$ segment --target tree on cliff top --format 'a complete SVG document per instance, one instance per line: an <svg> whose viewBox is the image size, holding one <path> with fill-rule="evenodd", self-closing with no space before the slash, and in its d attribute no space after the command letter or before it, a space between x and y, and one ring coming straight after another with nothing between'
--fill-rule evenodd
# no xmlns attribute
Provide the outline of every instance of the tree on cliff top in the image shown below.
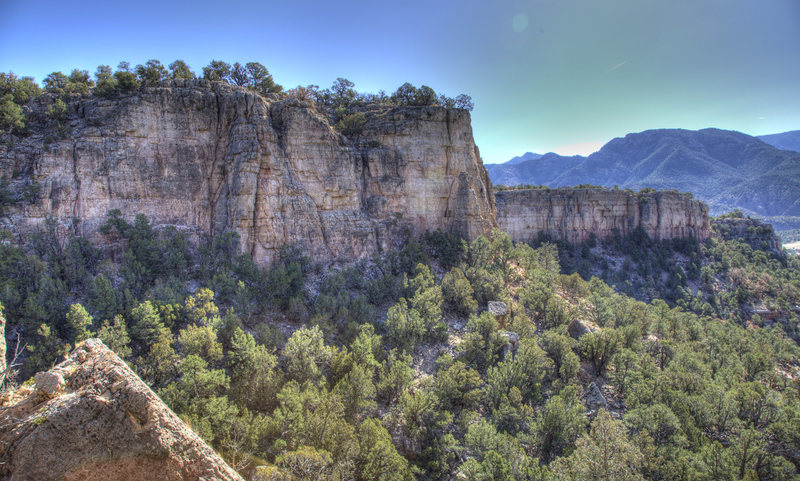
<svg viewBox="0 0 800 481"><path fill-rule="evenodd" d="M236 85L251 88L258 91L263 94L272 93L278 93L283 90L282 86L275 83L272 76L264 65L257 62L250 62L243 66L236 61L231 70L230 79Z"/></svg>
<svg viewBox="0 0 800 481"><path fill-rule="evenodd" d="M192 79L196 78L196 75L184 61L179 59L169 64L169 68L171 72L172 79Z"/></svg>
<svg viewBox="0 0 800 481"><path fill-rule="evenodd" d="M207 80L214 81L228 82L230 80L231 70L231 65L223 61L217 60L212 60L210 64L203 68L203 78Z"/></svg>

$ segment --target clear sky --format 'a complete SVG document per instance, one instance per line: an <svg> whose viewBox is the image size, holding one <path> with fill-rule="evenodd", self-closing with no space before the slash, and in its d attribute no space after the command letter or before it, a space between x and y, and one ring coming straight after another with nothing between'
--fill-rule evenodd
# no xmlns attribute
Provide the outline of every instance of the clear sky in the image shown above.
<svg viewBox="0 0 800 481"><path fill-rule="evenodd" d="M502 162L525 152L587 153L614 137L651 128L726 128L756 135L800 129L800 0L568 0L350 1L193 1L141 0L134 2L96 1L0 0L0 71L34 76L38 82L52 71L80 68L94 71L98 65L128 60L133 66L154 57L166 64L181 57L198 73L212 59L262 62L285 88L313 83L328 88L337 77L349 78L359 91L393 91L404 82L428 85L451 96L466 92L474 98L473 126L485 163Z"/></svg>

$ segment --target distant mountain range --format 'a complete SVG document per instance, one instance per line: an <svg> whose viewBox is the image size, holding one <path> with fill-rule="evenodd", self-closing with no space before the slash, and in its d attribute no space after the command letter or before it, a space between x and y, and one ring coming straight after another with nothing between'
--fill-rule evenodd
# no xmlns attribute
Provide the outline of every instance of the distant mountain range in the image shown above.
<svg viewBox="0 0 800 481"><path fill-rule="evenodd" d="M530 160L536 160L542 157L543 155L530 152L527 152L521 156L514 157L510 160L505 163L507 165L513 165L521 163Z"/></svg>
<svg viewBox="0 0 800 481"><path fill-rule="evenodd" d="M688 191L709 204L713 216L739 208L748 215L764 218L780 229L800 228L800 152L780 149L800 148L800 130L756 138L739 132L716 129L705 129L697 131L677 129L659 129L630 134L612 140L592 155L567 157L552 153L542 155L527 153L506 163L486 166L493 183L511 186L522 184L547 185L552 187L587 184L636 189L648 187Z"/></svg>
<svg viewBox="0 0 800 481"><path fill-rule="evenodd" d="M782 150L788 150L800 152L800 130L791 131L777 134L757 136L759 139L773 146Z"/></svg>

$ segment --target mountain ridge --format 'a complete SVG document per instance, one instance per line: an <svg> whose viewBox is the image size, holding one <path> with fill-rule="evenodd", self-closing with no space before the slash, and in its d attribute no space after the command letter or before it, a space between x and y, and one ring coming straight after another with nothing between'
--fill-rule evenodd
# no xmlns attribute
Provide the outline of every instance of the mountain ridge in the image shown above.
<svg viewBox="0 0 800 481"><path fill-rule="evenodd" d="M675 189L689 192L708 203L712 214L716 215L735 209L763 218L796 217L800 224L800 153L779 149L759 139L740 132L713 128L699 130L673 129L657 129L634 133L611 140L598 151L586 157L580 156L567 157L556 154L547 154L541 158L512 165L487 165L493 183L509 185L524 184L539 184L554 187L588 184L636 189L646 188Z"/></svg>
<svg viewBox="0 0 800 481"><path fill-rule="evenodd" d="M800 152L800 130L795 130L774 134L756 136L761 140L773 146L782 150L788 150Z"/></svg>

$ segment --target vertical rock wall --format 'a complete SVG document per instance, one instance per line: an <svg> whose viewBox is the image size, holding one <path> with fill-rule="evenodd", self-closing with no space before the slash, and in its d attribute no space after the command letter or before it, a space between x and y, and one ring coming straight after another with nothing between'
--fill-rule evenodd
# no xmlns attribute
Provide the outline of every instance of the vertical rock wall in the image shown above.
<svg viewBox="0 0 800 481"><path fill-rule="evenodd" d="M611 236L618 231L621 235L629 234L639 227L643 228L651 238L658 239L693 237L704 240L710 236L708 208L705 204L680 194L671 192L635 193L629 191L588 188L560 188L556 189L535 189L502 191L495 194L498 215L497 220L499 228L506 231L514 241L530 241L536 239L540 232L551 238L577 244L587 240L593 234L600 238Z"/></svg>
<svg viewBox="0 0 800 481"><path fill-rule="evenodd" d="M285 244L297 243L316 259L363 258L399 243L406 235L437 229L471 238L490 230L495 224L494 201L490 182L475 145L468 112L437 107L396 108L382 107L366 111L367 122L360 134L346 139L318 111L295 99L273 100L240 88L197 80L176 81L111 100L88 97L71 99L67 118L59 125L44 114L53 99L48 94L37 99L28 136L5 139L0 148L0 174L12 179L10 187L21 198L26 185L36 182L40 191L11 207L0 220L4 228L19 232L40 225L48 218L54 219L61 236L71 232L99 240L98 230L110 209L120 209L127 219L142 212L156 225L173 225L199 237L234 231L240 235L243 248L253 254L257 262L268 263Z"/></svg>

